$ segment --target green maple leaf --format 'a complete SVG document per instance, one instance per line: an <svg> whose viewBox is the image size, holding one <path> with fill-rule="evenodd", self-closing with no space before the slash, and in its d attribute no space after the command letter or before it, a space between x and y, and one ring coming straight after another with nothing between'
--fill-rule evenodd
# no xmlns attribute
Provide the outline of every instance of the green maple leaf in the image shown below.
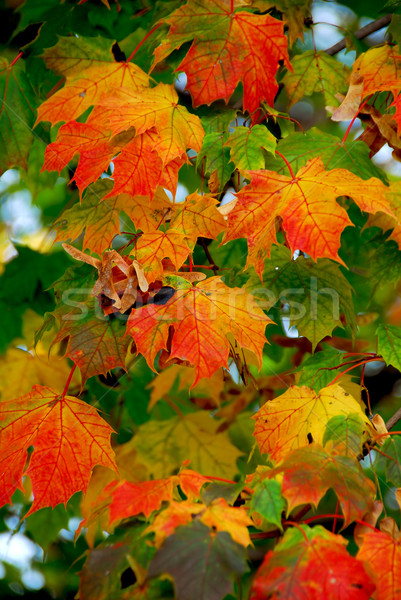
<svg viewBox="0 0 401 600"><path fill-rule="evenodd" d="M244 170L263 169L265 165L263 149L273 154L276 146L276 139L272 133L264 126L260 125L255 125L250 128L241 126L237 126L224 145L229 146L231 159L238 169Z"/></svg>
<svg viewBox="0 0 401 600"><path fill-rule="evenodd" d="M340 102L336 97L336 93L347 91L347 81L349 74L349 69L343 64L331 56L322 51L318 52L310 50L296 56L292 60L293 72L288 71L285 75L282 81L285 87L288 98L289 108L305 96L309 96L315 93L322 93L326 106L338 106Z"/></svg>
<svg viewBox="0 0 401 600"><path fill-rule="evenodd" d="M2 99L2 107L0 113L0 164L1 172L13 166L20 166L26 169L30 149L34 138L32 130L35 119L35 111L36 105L35 96L20 59L13 65L4 58L0 58L0 95Z"/></svg>
<svg viewBox="0 0 401 600"><path fill-rule="evenodd" d="M380 324L376 332L378 343L378 353L382 355L387 365L391 365L401 371L401 330L399 326Z"/></svg>
<svg viewBox="0 0 401 600"><path fill-rule="evenodd" d="M312 388L317 392L331 383L336 376L338 372L337 370L332 368L339 366L344 360L343 353L331 347L328 347L323 350L314 354L303 361L299 368L300 378L298 382L299 385L305 385Z"/></svg>
<svg viewBox="0 0 401 600"><path fill-rule="evenodd" d="M290 251L283 246L273 246L270 260L266 261L266 265L263 274L263 283L269 291L268 298L273 294L275 302L287 302L289 306L288 317L291 325L295 326L300 334L306 337L311 341L313 350L325 336L330 336L334 328L343 326L340 317L341 310L351 330L355 335L356 323L352 298L352 288L341 272L340 266L328 259L318 259L316 263L311 259L301 256L292 261ZM253 290L253 294L258 298L258 287L260 296L265 300L264 290L260 290L261 286L256 284L256 279L251 278L246 285Z"/></svg>
<svg viewBox="0 0 401 600"><path fill-rule="evenodd" d="M202 169L202 163L204 160L204 175L209 175L216 170L219 184L218 190L222 191L225 185L230 178L235 168L234 164L230 158L230 150L226 144L229 138L229 133L215 131L206 134L203 141L202 148L198 154L196 164L198 169Z"/></svg>
<svg viewBox="0 0 401 600"><path fill-rule="evenodd" d="M277 149L289 162L294 172L298 171L310 159L317 157L321 158L326 169L344 168L364 179L376 177L385 182L387 181L386 175L372 163L369 155L370 149L363 141L343 141L338 137L324 132L315 127L313 127L305 133L299 132L291 133L285 138L279 141ZM271 169L280 173L288 174L287 167L281 158L274 158L268 155L266 159L266 169Z"/></svg>
<svg viewBox="0 0 401 600"><path fill-rule="evenodd" d="M66 355L80 368L83 386L87 378L99 374L107 375L108 371L116 367L125 368L125 359L130 341L125 335L126 320L113 314L105 316L97 298L90 295L97 277L94 269L83 266L69 268L61 279L54 284L55 294L59 300L52 314L58 324L59 329L54 342L60 342L66 339L67 343Z"/></svg>
<svg viewBox="0 0 401 600"><path fill-rule="evenodd" d="M275 525L282 530L281 516L286 504L281 493L281 486L279 482L271 479L262 479L257 485L254 490L249 507L251 512L256 511L268 523Z"/></svg>

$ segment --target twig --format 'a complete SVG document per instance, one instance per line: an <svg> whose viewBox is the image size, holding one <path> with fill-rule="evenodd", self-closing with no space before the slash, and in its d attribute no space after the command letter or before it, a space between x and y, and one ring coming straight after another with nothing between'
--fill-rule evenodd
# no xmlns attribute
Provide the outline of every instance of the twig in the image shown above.
<svg viewBox="0 0 401 600"><path fill-rule="evenodd" d="M207 245L204 239L202 238L198 238L198 241L202 247L205 253L206 257L210 264L213 270L215 275L217 275L217 270L218 272L219 268L215 263L211 255Z"/></svg>
<svg viewBox="0 0 401 600"><path fill-rule="evenodd" d="M377 31L381 29L390 23L392 18L392 14L387 14L371 22L367 25L356 31L352 34L358 39L362 39ZM344 49L346 46L346 38L344 38L332 46L325 50L326 54L333 55Z"/></svg>

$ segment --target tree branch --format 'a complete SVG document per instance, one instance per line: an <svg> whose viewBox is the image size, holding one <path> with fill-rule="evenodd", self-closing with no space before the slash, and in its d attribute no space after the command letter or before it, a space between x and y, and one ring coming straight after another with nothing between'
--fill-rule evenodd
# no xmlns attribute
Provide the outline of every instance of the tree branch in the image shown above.
<svg viewBox="0 0 401 600"><path fill-rule="evenodd" d="M362 39L379 30L389 24L392 18L392 14L388 14L381 17L358 30L354 32L354 36L358 39ZM346 37L324 51L326 54L333 55L344 49L346 46Z"/></svg>
<svg viewBox="0 0 401 600"><path fill-rule="evenodd" d="M401 408L399 408L386 423L386 427L388 431L394 427L401 419Z"/></svg>

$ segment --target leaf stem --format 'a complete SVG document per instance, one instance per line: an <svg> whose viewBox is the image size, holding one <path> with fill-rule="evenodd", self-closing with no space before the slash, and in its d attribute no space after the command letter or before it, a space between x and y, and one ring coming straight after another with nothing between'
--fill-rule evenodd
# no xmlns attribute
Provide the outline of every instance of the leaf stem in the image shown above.
<svg viewBox="0 0 401 600"><path fill-rule="evenodd" d="M63 399L66 395L70 384L75 370L76 369L76 365L75 363L72 367L69 375L64 389L62 395L62 397Z"/></svg>
<svg viewBox="0 0 401 600"><path fill-rule="evenodd" d="M367 98L361 105L358 109L358 110L352 119L346 131L342 140L342 144L344 144L356 119L357 118L359 113L362 109L365 104L366 104L367 100Z"/></svg>
<svg viewBox="0 0 401 600"><path fill-rule="evenodd" d="M23 51L20 51L18 54L13 60L10 64L10 68L12 68L15 64L23 55Z"/></svg>
<svg viewBox="0 0 401 600"><path fill-rule="evenodd" d="M323 514L321 515L316 515L302 521L303 524L308 524L311 522L321 519L342 519L346 518L342 515L338 514ZM378 531L378 529L370 524L360 519L354 519L354 523L355 522L359 524L370 528L375 531Z"/></svg>
<svg viewBox="0 0 401 600"><path fill-rule="evenodd" d="M367 364L365 363L381 360L376 358L372 358L357 363L338 374L335 378L329 385L333 385L341 376L345 374L351 370L355 368Z"/></svg>
<svg viewBox="0 0 401 600"><path fill-rule="evenodd" d="M126 62L129 63L133 57L139 49L154 31L158 29L162 24L160 21L159 23L154 26L146 35L142 40L137 46L129 57Z"/></svg>
<svg viewBox="0 0 401 600"><path fill-rule="evenodd" d="M290 174L293 180L295 180L295 176L290 164L286 158L278 151L276 149L275 154L276 154L282 158L286 164L288 169L289 169Z"/></svg>

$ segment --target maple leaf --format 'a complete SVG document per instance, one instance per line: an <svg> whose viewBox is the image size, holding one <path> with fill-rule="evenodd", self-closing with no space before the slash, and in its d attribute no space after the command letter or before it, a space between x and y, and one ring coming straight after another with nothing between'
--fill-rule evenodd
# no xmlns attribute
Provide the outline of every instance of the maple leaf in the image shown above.
<svg viewBox="0 0 401 600"><path fill-rule="evenodd" d="M199 517L202 523L214 530L221 531L227 531L231 536L233 540L245 547L252 544L247 526L253 525L251 520L242 507L231 507L224 498L217 498L211 502L204 512Z"/></svg>
<svg viewBox="0 0 401 600"><path fill-rule="evenodd" d="M117 136L130 128L134 128L137 136L154 129L157 133L157 138L153 143L154 150L160 158L163 165L183 156L187 149L200 150L204 135L204 131L199 117L190 113L185 107L178 104L178 96L173 86L161 83L154 88L146 90L142 89L136 93L128 89L115 90L112 95L106 97L99 103L99 107L103 112L102 122L109 128L113 136Z"/></svg>
<svg viewBox="0 0 401 600"><path fill-rule="evenodd" d="M327 348L307 358L301 364L300 369L300 377L297 383L300 386L306 386L312 388L317 392L321 389L329 385L333 380L333 374L332 367L339 367L344 359L344 354L334 348Z"/></svg>
<svg viewBox="0 0 401 600"><path fill-rule="evenodd" d="M163 592L157 582L144 582L146 567L153 553L152 549L145 538L145 524L137 523L117 536L110 537L85 553L87 558L80 572L79 593L81 597L95 600L109 600L117 595L120 600L149 600L163 597ZM135 585L130 585L125 590L121 590L121 577L128 568L132 569L136 581Z"/></svg>
<svg viewBox="0 0 401 600"><path fill-rule="evenodd" d="M349 457L338 454L336 448L332 451L317 444L313 443L308 446L294 450L284 458L280 464L269 472L269 477L273 478L278 475L282 481L281 487L282 493L288 504L287 515L297 506L310 503L316 507L327 491L331 487L337 495L344 517L344 526L357 519L361 519L371 509L375 493L375 487L373 483L364 473L354 457Z"/></svg>
<svg viewBox="0 0 401 600"><path fill-rule="evenodd" d="M251 481L251 486L254 491L249 506L250 513L254 522L259 528L264 529L264 523L272 524L282 530L281 516L285 506L285 501L281 493L281 486L279 482L273 479L261 478L256 478Z"/></svg>
<svg viewBox="0 0 401 600"><path fill-rule="evenodd" d="M216 206L217 202L214 196L207 194L201 195L196 192L188 195L184 202L173 205L173 214L170 223L170 229L174 229L184 234L187 239L191 241L191 247L194 246L198 237L203 237L211 239L216 239L219 233L226 229L226 223L223 216Z"/></svg>
<svg viewBox="0 0 401 600"><path fill-rule="evenodd" d="M0 58L0 93L2 100L2 105L0 110L1 142L0 161L1 173L12 166L20 166L27 169L28 158L34 137L32 131L34 119L34 93L23 67L20 65L21 61L9 63L7 59Z"/></svg>
<svg viewBox="0 0 401 600"><path fill-rule="evenodd" d="M148 569L147 578L155 577L166 572L173 577L177 600L222 600L233 588L233 579L235 575L240 576L247 571L244 547L234 542L227 532L213 532L201 522L194 522L187 525L178 527L175 533L167 538L152 560Z"/></svg>
<svg viewBox="0 0 401 600"><path fill-rule="evenodd" d="M97 539L99 531L105 531L112 533L114 529L114 524L110 525L110 506L112 498L111 493L120 482L127 481L136 483L149 479L149 473L146 467L138 459L137 451L132 446L131 441L123 444L115 446L115 461L118 469L118 473L101 466L95 466L88 487L82 498L80 505L81 513L83 518L75 534L75 540L84 527L85 529L85 537L89 547L93 548Z"/></svg>
<svg viewBox="0 0 401 600"><path fill-rule="evenodd" d="M390 436L390 439L380 438L385 440L382 449L384 455L380 454L377 458L377 468L384 471L386 481L393 483L397 487L401 487L401 481L400 462L399 458L401 449L401 439L396 436Z"/></svg>
<svg viewBox="0 0 401 600"><path fill-rule="evenodd" d="M97 598L97 600L106 600L116 593L120 592L120 582L122 573L127 569L128 565L127 559L132 547L132 540L126 540L113 543L110 540L87 552L86 560L80 572L79 593L81 597L92 598Z"/></svg>
<svg viewBox="0 0 401 600"><path fill-rule="evenodd" d="M277 148L290 164L294 172L298 170L307 163L309 159L320 157L326 169L340 168L345 169L364 179L375 177L387 184L388 180L384 172L376 167L372 162L369 155L370 150L366 143L356 140L344 141L337 137L314 127L304 133L300 132L292 132L285 138L278 141ZM265 156L266 168L281 173L286 173L288 167L279 156L274 157L269 154Z"/></svg>
<svg viewBox="0 0 401 600"><path fill-rule="evenodd" d="M310 11L312 0L251 0L250 2L251 6L256 6L262 13L273 7L282 12L285 21L288 27L289 37L290 43L291 45L299 38L303 39L303 30L305 20L310 13Z"/></svg>
<svg viewBox="0 0 401 600"><path fill-rule="evenodd" d="M66 360L59 360L55 357L49 358L46 353L33 355L30 351L27 351L20 348L9 348L4 356L0 356L0 387L1 401L9 401L28 393L34 384L39 384L45 386L62 389L67 379L71 369ZM77 384L76 378L73 384Z"/></svg>
<svg viewBox="0 0 401 600"><path fill-rule="evenodd" d="M343 326L340 317L340 308L345 318L347 324L351 329L354 337L356 332L356 323L352 295L352 288L338 266L328 259L318 259L316 263L310 259L300 256L296 260L292 260L290 250L282 246L272 247L271 260L266 262L262 277L264 286L273 293L276 304L285 302L289 304L289 309L286 313L289 319L290 326L295 325L300 335L308 338L312 343L312 351L325 336L330 336L334 328ZM245 286L257 296L260 282L251 277ZM297 302L293 306L293 295L295 289ZM302 301L301 310L298 304ZM263 298L264 289L260 294Z"/></svg>
<svg viewBox="0 0 401 600"><path fill-rule="evenodd" d="M152 305L132 310L127 325L127 330L134 339L139 352L143 354L149 365L153 368L155 357L160 350L167 348L170 326L174 329L171 348L171 356L189 361L197 369L194 385L203 377L210 377L220 366L227 366L230 344L226 334L230 332L240 345L254 353L260 364L263 346L266 340L264 335L265 325L271 321L255 303L252 296L239 288L227 288L219 277L212 277L194 287L185 282L165 305Z"/></svg>
<svg viewBox="0 0 401 600"><path fill-rule="evenodd" d="M392 325L388 325L380 324L376 331L378 347L378 353L382 355L387 365L392 365L399 370L401 369L401 332L399 327Z"/></svg>
<svg viewBox="0 0 401 600"><path fill-rule="evenodd" d="M391 233L389 239L394 240L400 249L401 247L401 229L400 225L401 211L400 196L401 198L401 188L399 182L398 181L390 183L387 196L395 218L387 214L381 213L369 216L366 226L369 227L379 227L384 232L391 230Z"/></svg>
<svg viewBox="0 0 401 600"><path fill-rule="evenodd" d="M157 231L143 234L138 240L133 253L142 266L146 277L149 283L163 279L163 269L162 259L169 257L177 271L184 263L191 251L187 243L185 234L170 228L167 232Z"/></svg>
<svg viewBox="0 0 401 600"><path fill-rule="evenodd" d="M366 422L361 418L360 414L351 414L345 415L338 415L331 418L327 424L323 439L324 447L330 440L338 453L356 458L361 455L363 444L368 441L369 436L373 433L371 427L368 431L366 427Z"/></svg>
<svg viewBox="0 0 401 600"><path fill-rule="evenodd" d="M241 453L231 442L227 431L218 431L222 421L213 419L205 412L200 411L180 417L176 417L162 421L150 421L140 426L132 441L133 446L138 452L138 458L149 470L150 474L157 478L163 478L170 475L174 470L179 468L184 461L190 460L193 468L198 472L206 476L214 476L232 479L238 471L236 462Z"/></svg>
<svg viewBox="0 0 401 600"><path fill-rule="evenodd" d="M203 170L204 175L209 176L209 181L208 185L211 192L214 193L223 191L224 187L229 180L235 168L234 164L230 159L230 151L226 144L228 137L228 133L214 131L205 135L201 149L197 156L197 160L196 165L198 169ZM213 188L210 180L213 176L215 180Z"/></svg>
<svg viewBox="0 0 401 600"><path fill-rule="evenodd" d="M349 69L343 64L323 51L310 50L296 56L292 60L293 72L287 72L282 81L285 87L288 98L289 108L305 96L309 96L315 93L323 93L325 104L335 106L339 103L335 95L340 92L346 87L346 83L349 73Z"/></svg>
<svg viewBox="0 0 401 600"><path fill-rule="evenodd" d="M270 171L247 171L252 182L237 193L237 203L228 216L228 230L224 238L224 242L243 237L247 237L249 250L247 266L254 265L257 273L261 276L265 259L270 256L271 246L277 242L275 227L276 217L281 216L288 243L292 252L298 249L304 251L314 259L325 257L344 263L338 255L341 234L345 227L352 224L346 211L336 202L336 198L342 195L350 196L363 211L373 213L380 211L393 216L390 206L386 197L386 186L380 181L373 178L365 181L343 169L324 170L321 158L311 159L293 178Z"/></svg>
<svg viewBox="0 0 401 600"><path fill-rule="evenodd" d="M269 550L257 572L251 588L250 600L262 600L269 597L291 598L293 600L328 598L332 600L341 600L345 598L352 600L369 600L375 588L362 565L358 560L348 554L345 547L347 543L345 539L328 531L321 526L311 529L304 526L288 529L274 550Z"/></svg>
<svg viewBox="0 0 401 600"><path fill-rule="evenodd" d="M401 592L401 551L400 538L395 539L386 532L378 531L369 531L363 535L363 541L356 558L362 562L367 572L376 586L376 592L373 598L390 600L394 600L400 596Z"/></svg>
<svg viewBox="0 0 401 600"><path fill-rule="evenodd" d="M149 93L130 94L128 90L122 89L115 91L98 102L85 124L72 120L61 127L55 141L46 148L44 165L41 170L56 170L60 172L78 153L80 158L73 178L81 192L91 183L97 180L103 172L107 170L112 160L114 165L113 176L115 185L109 196L121 193L152 197L159 185L164 186L174 193L176 188L179 168L188 160L186 153L187 148L200 150L204 133L199 117L189 114L186 108L178 105L178 97L172 86L160 84Z"/></svg>
<svg viewBox="0 0 401 600"><path fill-rule="evenodd" d="M116 521L138 515L142 513L147 517L161 508L163 501L175 504L174 497L178 495L176 491L177 485L192 500L199 499L201 487L211 480L194 471L187 469L182 470L179 474L167 478L144 481L137 481L138 470L143 470L143 465L137 461L138 454L131 442L117 447L116 460L120 474L125 472L130 476L130 480L116 479L115 474L111 478L107 470L97 471L91 480L88 491L89 499L85 501L86 519L81 523L80 528L91 526L95 519L97 524L103 524L109 532ZM135 460L135 465L132 473L128 472L124 464L127 460ZM201 511L207 507L200 507ZM103 520L108 516L108 521Z"/></svg>
<svg viewBox="0 0 401 600"><path fill-rule="evenodd" d="M253 524L243 508L232 507L222 498L215 498L208 506L199 503L195 504L191 502L171 502L170 505L157 515L154 521L147 531L151 531L155 533L155 538L156 546L160 547L164 541L168 536L173 534L177 527L189 523L195 518L213 530L218 531L227 531L237 543L246 547L251 544L249 532L247 527Z"/></svg>
<svg viewBox="0 0 401 600"><path fill-rule="evenodd" d="M147 530L148 533L153 532L155 535L154 541L156 548L160 548L166 538L173 534L178 527L192 522L194 517L201 512L205 510L205 505L198 503L185 501L181 502L171 501L168 507L167 507L158 514L156 516Z"/></svg>
<svg viewBox="0 0 401 600"><path fill-rule="evenodd" d="M394 120L396 121L397 125L397 134L400 135L401 131L401 95L398 95L395 99L391 106L394 106L395 108Z"/></svg>
<svg viewBox="0 0 401 600"><path fill-rule="evenodd" d="M28 514L46 506L54 507L60 503L66 503L75 492L86 490L93 466L100 464L115 470L114 455L110 443L110 436L113 430L98 414L94 408L79 399L68 396L63 397L56 391L48 387L35 385L30 393L18 399L2 402L0 406L0 439L2 462L1 504L9 503L13 494L17 488L22 488L22 476L27 475L31 478L34 500ZM33 445L34 450L26 468L27 451Z"/></svg>
<svg viewBox="0 0 401 600"><path fill-rule="evenodd" d="M273 134L265 127L261 125L255 125L251 128L238 126L230 136L225 144L230 147L230 156L232 161L239 170L262 169L265 167L265 162L263 149L274 154L277 141Z"/></svg>
<svg viewBox="0 0 401 600"><path fill-rule="evenodd" d="M195 402L197 398L205 398L215 406L220 406L220 395L224 387L224 376L221 368L209 379L200 380L198 384L193 387L193 383L195 376L195 372L194 368L184 366L179 364L175 364L159 372L149 385L151 389L151 394L148 411L160 400L166 397L167 393L171 398L176 388L178 392L191 389L191 396Z"/></svg>
<svg viewBox="0 0 401 600"><path fill-rule="evenodd" d="M168 213L172 205L162 188L158 188L151 203L147 197L139 196L133 197L127 194L120 194L105 198L111 191L113 187L113 181L104 177L89 187L83 197L82 201L65 210L53 225L56 235L55 241L75 241L84 231L83 242L83 251L87 248L100 256L105 249L110 247L114 237L120 233L120 221L119 217L122 211L132 220L138 230L145 232L153 232L157 230L160 223Z"/></svg>
<svg viewBox="0 0 401 600"><path fill-rule="evenodd" d="M292 386L283 394L265 404L254 416L255 424L255 436L261 452L269 453L272 459L278 461L285 457L291 450L309 445L309 434L316 443L322 443L326 425L333 416L341 415L358 414L368 429L369 421L365 415L362 401L352 396L339 385L335 384L321 389L318 393L307 387Z"/></svg>
<svg viewBox="0 0 401 600"><path fill-rule="evenodd" d="M360 105L366 97L378 91L389 90L394 93L400 90L401 58L398 45L390 46L388 43L380 47L371 48L366 52L361 54L353 64L350 80L350 86L346 96L339 108L334 111L332 119L336 121L348 120L356 116L359 111Z"/></svg>
<svg viewBox="0 0 401 600"><path fill-rule="evenodd" d="M208 478L197 472L191 469L184 468L180 471L178 475L179 479L179 484L181 489L190 501L198 500L200 496L201 490L206 483L211 482Z"/></svg>
<svg viewBox="0 0 401 600"><path fill-rule="evenodd" d="M114 482L110 484L113 488L111 492L112 500L110 506L110 515L109 524L113 523L114 521L142 513L147 517L160 508L163 502L172 500L173 494L174 478L170 478L134 483L125 481L121 482L114 488ZM105 495L109 492L110 486L104 490Z"/></svg>
<svg viewBox="0 0 401 600"><path fill-rule="evenodd" d="M83 242L83 250L89 248L95 253L100 255L106 248L110 247L112 240L120 231L119 215L127 203L121 195L103 200L103 196L111 190L113 183L105 178L89 187L81 202L64 211L60 217L54 222L53 227L56 232L55 241L75 241L84 231Z"/></svg>
<svg viewBox="0 0 401 600"><path fill-rule="evenodd" d="M79 161L73 178L82 195L83 190L98 179L108 168L113 158L114 169L113 173L114 187L108 196L113 196L123 192L132 196L147 196L152 198L158 186L163 185L175 192L179 168L183 163L175 160L167 176L163 171L162 161L154 149L156 137L155 131L150 130L141 135L136 137L131 132L131 140L123 144L117 139L116 144L107 131L89 121L85 124L72 121L60 127L56 141L47 146L45 152L45 160L41 171L56 170L60 173L75 156L79 153Z"/></svg>
<svg viewBox="0 0 401 600"><path fill-rule="evenodd" d="M186 72L188 81L187 88L191 94L194 106L201 104L209 104L222 97L227 103L239 82L243 82L244 94L243 109L253 114L264 100L272 106L278 87L275 77L280 59L284 61L285 65L290 68L287 50L287 40L283 33L283 23L268 15L260 16L245 12L231 12L229 6L220 0L206 0L201 4L193 0L189 0L185 5L179 8L162 21L170 26L168 36L155 51L155 64L166 58L172 51L178 48L184 43L194 40L186 56L176 70Z"/></svg>
<svg viewBox="0 0 401 600"><path fill-rule="evenodd" d="M53 343L67 339L67 346L66 355L80 368L83 386L88 377L101 373L106 375L108 371L118 366L125 369L125 359L130 340L125 335L125 322L111 317L104 315L97 299L93 297L92 292L95 281L93 270L88 273L86 268L77 269L72 266L54 285L56 295L60 300L52 314L58 322L60 328Z"/></svg>
<svg viewBox="0 0 401 600"><path fill-rule="evenodd" d="M37 123L41 121L48 121L53 125L61 121L66 122L76 119L90 107L95 105L105 94L123 86L135 90L149 86L149 76L134 63L116 62L110 50L106 52L105 43L100 47L92 41L84 38L69 37L60 39L54 47L46 50L44 54L44 59L48 66L66 78L64 86L39 106L38 110Z"/></svg>

